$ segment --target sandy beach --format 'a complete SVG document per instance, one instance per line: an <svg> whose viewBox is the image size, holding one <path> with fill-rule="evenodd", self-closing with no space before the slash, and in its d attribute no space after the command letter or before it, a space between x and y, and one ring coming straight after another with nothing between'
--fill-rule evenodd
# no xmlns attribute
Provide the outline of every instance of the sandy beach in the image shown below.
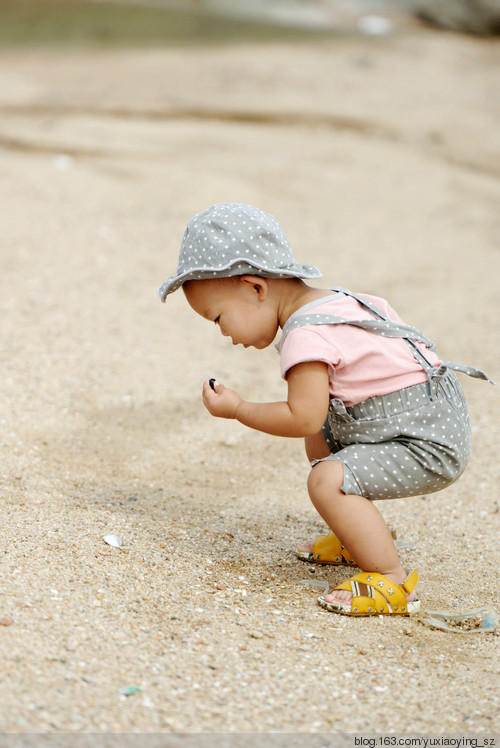
<svg viewBox="0 0 500 748"><path fill-rule="evenodd" d="M325 274L321 286L338 285L387 297L403 318L437 342L443 358L479 366L500 382L498 321L500 317L500 100L498 96L499 42L411 27L385 38L350 37L318 41L152 49L24 49L0 51L1 347L0 591L1 733L464 733L474 735L500 733L497 634L446 634L406 618L353 619L328 613L315 603L320 592L303 580L337 583L349 577L349 569L316 567L295 560L294 544L325 530L306 496L308 465L300 441L273 438L209 416L201 404L201 381L212 375L256 401L283 399L277 352L238 349L189 309L180 292L161 305L155 289L174 268L186 221L197 211L221 201L249 202L271 212L282 222L298 260L316 264ZM378 504L396 536L405 567L420 572L419 595L426 609L462 611L492 604L498 611L499 387L461 377L470 405L474 441L471 464L460 481L439 494ZM107 533L123 538L122 550L102 541Z"/></svg>

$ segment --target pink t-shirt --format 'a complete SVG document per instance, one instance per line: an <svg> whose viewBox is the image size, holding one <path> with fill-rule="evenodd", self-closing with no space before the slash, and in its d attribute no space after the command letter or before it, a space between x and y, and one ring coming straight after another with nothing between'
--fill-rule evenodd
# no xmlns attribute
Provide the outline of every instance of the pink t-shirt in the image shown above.
<svg viewBox="0 0 500 748"><path fill-rule="evenodd" d="M330 373L330 394L349 406L375 396L385 394L427 381L428 375L415 358L406 342L400 338L387 338L351 325L343 324L332 325L319 324L301 326L291 330L286 336L283 344L279 343L281 374L285 380L290 368L299 363L311 361L323 361L328 365ZM313 313L332 314L349 319L373 319L373 315L351 296L340 294L314 307ZM385 299L363 294L363 298L371 302L390 319L399 323L403 322ZM431 364L438 366L442 363L438 356L423 345L418 345ZM306 306L303 313L307 314L310 310Z"/></svg>

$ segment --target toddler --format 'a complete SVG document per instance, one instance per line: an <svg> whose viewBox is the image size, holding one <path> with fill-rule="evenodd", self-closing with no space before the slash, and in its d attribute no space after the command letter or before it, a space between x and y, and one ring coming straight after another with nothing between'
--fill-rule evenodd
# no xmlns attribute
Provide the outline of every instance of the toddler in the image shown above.
<svg viewBox="0 0 500 748"><path fill-rule="evenodd" d="M362 571L318 601L330 611L350 615L407 615L419 609L414 589L419 578L415 569L408 577L402 568L393 538L373 501L418 495L436 491L454 482L463 473L470 456L470 427L465 399L454 370L487 380L487 375L471 367L441 361L432 343L420 331L404 323L384 299L339 288L322 289L308 286L304 280L322 277L316 266L296 263L284 232L274 217L250 205L226 203L213 206L189 220L182 243L176 276L168 276L158 291L161 301L181 286L192 309L215 325L237 345L262 349L272 344L279 329L283 331L277 347L280 354L281 374L287 383L287 402L257 403L246 401L238 392L210 379L203 383L203 402L213 416L234 419L251 428L277 436L304 437L306 453L312 467L308 481L309 498L332 532L296 549L300 559L323 564L358 566Z"/></svg>

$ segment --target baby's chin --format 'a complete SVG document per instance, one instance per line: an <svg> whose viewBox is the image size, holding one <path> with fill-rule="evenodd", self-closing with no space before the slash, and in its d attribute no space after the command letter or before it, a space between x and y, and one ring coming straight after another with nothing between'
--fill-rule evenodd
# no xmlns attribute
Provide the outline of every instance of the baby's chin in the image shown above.
<svg viewBox="0 0 500 748"><path fill-rule="evenodd" d="M253 344L250 346L260 350L264 349L270 346L274 341L274 337L272 340L268 341L263 341L259 343Z"/></svg>

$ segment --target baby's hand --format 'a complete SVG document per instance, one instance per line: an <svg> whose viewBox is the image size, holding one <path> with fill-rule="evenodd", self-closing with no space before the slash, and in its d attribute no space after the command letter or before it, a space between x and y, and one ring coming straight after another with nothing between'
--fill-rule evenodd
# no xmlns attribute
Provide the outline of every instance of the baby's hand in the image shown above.
<svg viewBox="0 0 500 748"><path fill-rule="evenodd" d="M213 416L231 419L235 418L236 410L243 400L235 391L227 388L222 384L214 381L213 388L208 379L204 382L202 396L204 405Z"/></svg>

